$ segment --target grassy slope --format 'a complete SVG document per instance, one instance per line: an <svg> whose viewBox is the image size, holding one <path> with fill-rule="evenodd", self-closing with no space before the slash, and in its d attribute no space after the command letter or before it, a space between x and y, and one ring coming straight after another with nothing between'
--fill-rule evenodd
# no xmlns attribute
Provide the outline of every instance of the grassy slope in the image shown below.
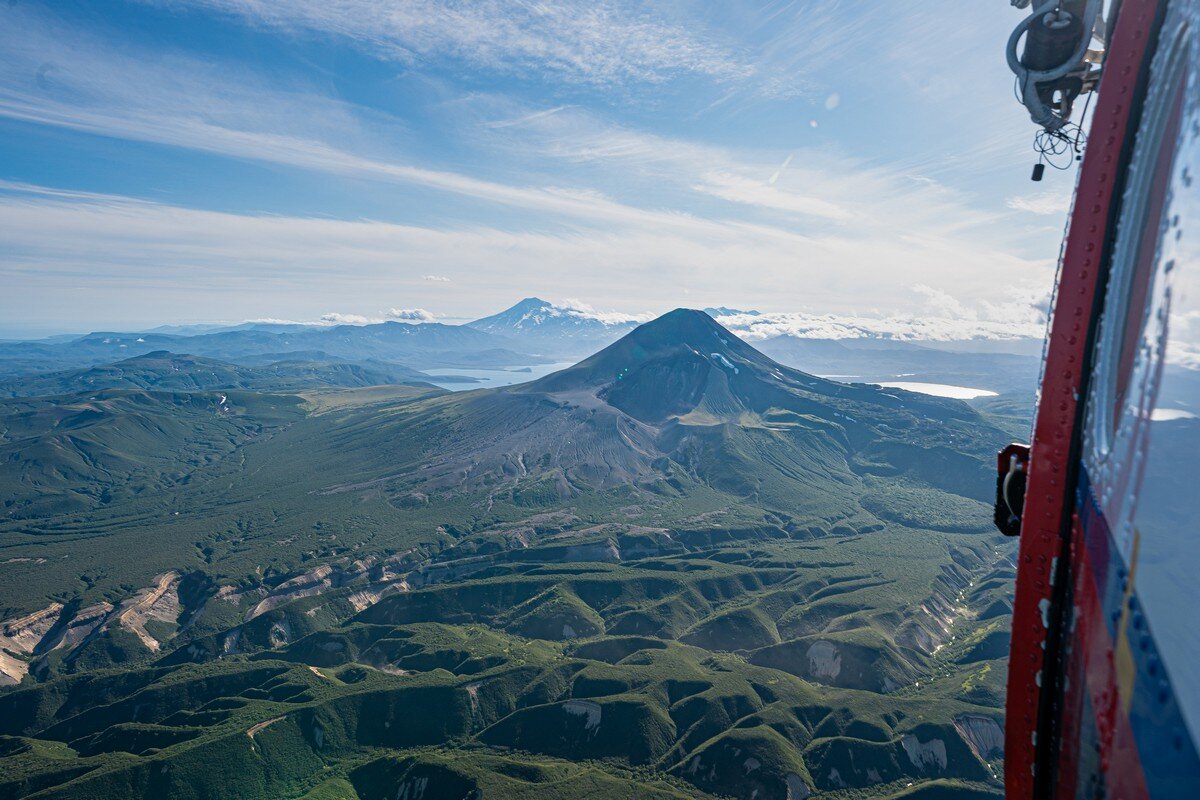
<svg viewBox="0 0 1200 800"><path fill-rule="evenodd" d="M995 594L992 537L888 528L865 536L796 542L785 538L713 546L619 563L544 563L535 546L497 554L489 577L435 584L379 602L349 622L311 633L281 648L197 664L177 663L186 650L164 657L164 668L68 675L0 698L4 732L32 750L11 759L19 780L0 788L0 796L21 796L35 785L54 785L53 796L300 796L332 770L367 798L406 780L430 779L434 786L483 788L488 796L557 796L553 793L640 791L665 780L661 796L698 796L697 792L784 798L789 774L836 797L884 797L870 792L928 778L954 779L987 789L991 767L974 756L953 727L965 715L997 719L1003 661L965 659L979 633L996 623L972 617ZM545 596L548 589L585 607L607 632L583 640L523 637L520 598ZM933 655L904 644L902 632L933 629L912 599L958 601L963 611L942 637L947 645ZM739 639L746 632L712 623L732 613L750 613L773 624L781 640L808 646L759 666L774 645ZM836 644L852 683L811 673L808 651L816 641ZM902 740L950 743L947 768L919 768L908 759ZM279 611L299 621L313 608L337 603L335 591ZM718 631L701 648L673 641L707 625ZM594 703L601 717L595 732L586 727L590 706L564 710L567 703ZM36 755L56 741L80 754ZM170 785L152 782L160 763L177 779ZM880 694L884 672L905 684ZM238 795L216 776L235 775ZM439 758L457 765L453 776L439 769ZM282 716L256 733L253 748L246 731ZM966 567L958 574L947 553L956 553ZM594 763L585 774L562 761ZM550 787L543 771L564 770ZM86 766L88 774L58 785Z"/></svg>
<svg viewBox="0 0 1200 800"><path fill-rule="evenodd" d="M504 446L484 447L525 423L538 400L494 406L486 393L448 398L366 390L229 397L235 413L215 414L212 397L114 392L112 413L89 414L76 433L48 430L82 465L39 475L3 470L16 495L71 505L11 516L0 528L0 598L7 619L57 600L73 610L104 600L118 604L168 570L180 571L178 619L148 625L166 644L151 654L120 624L103 630L72 653L36 654L38 682L0 697L2 797L376 797L424 786L431 796L544 797L786 797L806 786L833 798L995 795L996 757L958 730L964 719L999 720L1004 666L995 649L1006 633L1011 547L987 531L974 475L999 433L965 415L931 436L915 429L880 440L792 411L746 412L734 423L696 413L663 434L672 456L648 464L615 461L595 417L558 411L556 434L518 459ZM34 430L47 406L11 400L6 417ZM337 570L325 583L304 576L325 563ZM834 441L862 438L848 460ZM24 448L10 420L4 447ZM307 580L318 588L289 595L287 586ZM111 483L117 499L94 490L98 480ZM570 441L582 443L572 462L562 455ZM209 455L189 462L170 450ZM476 466L458 454L483 453Z"/></svg>

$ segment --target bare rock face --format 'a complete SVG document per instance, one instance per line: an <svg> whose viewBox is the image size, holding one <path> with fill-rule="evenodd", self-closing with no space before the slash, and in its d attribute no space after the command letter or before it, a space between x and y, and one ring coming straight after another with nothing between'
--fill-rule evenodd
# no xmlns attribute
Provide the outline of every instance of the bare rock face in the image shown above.
<svg viewBox="0 0 1200 800"><path fill-rule="evenodd" d="M145 647L157 653L162 644L147 632L145 624L151 620L172 623L177 621L182 610L178 592L182 577L178 572L172 571L156 577L154 585L143 589L121 605L110 624L117 624L133 632Z"/></svg>
<svg viewBox="0 0 1200 800"><path fill-rule="evenodd" d="M178 591L182 577L176 570L155 577L154 584L138 591L117 606L103 602L74 611L56 602L33 613L3 622L0 628L0 686L18 685L42 656L61 649L70 653L113 626L118 626L132 632L149 651L158 652L163 644L146 630L146 623L153 621L176 624L182 609Z"/></svg>
<svg viewBox="0 0 1200 800"><path fill-rule="evenodd" d="M20 683L28 672L29 666L27 662L17 658L4 651L0 650L0 686L13 686Z"/></svg>
<svg viewBox="0 0 1200 800"><path fill-rule="evenodd" d="M604 542L570 546L566 550L564 561L585 561L615 563L621 561L621 551L613 540L609 539Z"/></svg>
<svg viewBox="0 0 1200 800"><path fill-rule="evenodd" d="M596 702L584 700L570 700L563 703L562 707L565 713L571 716L584 718L584 730L590 732L598 730L602 719L602 707Z"/></svg>
<svg viewBox="0 0 1200 800"><path fill-rule="evenodd" d="M247 615L246 620L249 621L287 602L305 597L322 594L335 584L335 568L331 565L324 565L284 582L274 589L269 596L256 605Z"/></svg>
<svg viewBox="0 0 1200 800"><path fill-rule="evenodd" d="M992 757L1002 755L1004 746L1004 735L1001 726L994 718L981 715L963 715L955 718L954 724L959 733L979 758L986 761Z"/></svg>
<svg viewBox="0 0 1200 800"><path fill-rule="evenodd" d="M53 603L45 608L25 616L5 621L0 629L0 648L13 653L26 654L32 653L36 646L57 621L63 606L59 603Z"/></svg>
<svg viewBox="0 0 1200 800"><path fill-rule="evenodd" d="M821 678L831 680L836 679L841 672L842 662L841 656L835 644L827 641L817 641L808 649L807 654L810 674L815 678Z"/></svg>
<svg viewBox="0 0 1200 800"><path fill-rule="evenodd" d="M913 766L922 771L929 772L944 772L948 764L947 752L945 742L941 739L933 739L923 743L916 735L910 734L901 738L901 744Z"/></svg>
<svg viewBox="0 0 1200 800"><path fill-rule="evenodd" d="M60 603L53 603L45 608L24 616L5 621L0 629L0 686L18 685L29 671L29 662L21 657L31 655L47 633L52 629L57 622L63 607Z"/></svg>
<svg viewBox="0 0 1200 800"><path fill-rule="evenodd" d="M787 794L787 800L806 800L811 794L811 790L799 775L794 773L789 773L786 778Z"/></svg>
<svg viewBox="0 0 1200 800"><path fill-rule="evenodd" d="M61 626L57 629L57 633L52 633L54 640L43 644L40 649L45 650L63 648L69 652L89 640L100 629L115 607L109 603L102 602L82 609L75 614L65 626Z"/></svg>

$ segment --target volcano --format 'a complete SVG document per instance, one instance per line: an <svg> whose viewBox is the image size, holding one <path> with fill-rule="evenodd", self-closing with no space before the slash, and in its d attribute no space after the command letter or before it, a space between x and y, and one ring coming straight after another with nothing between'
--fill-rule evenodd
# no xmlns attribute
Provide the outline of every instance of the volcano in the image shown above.
<svg viewBox="0 0 1200 800"><path fill-rule="evenodd" d="M821 400L870 404L885 409L922 409L928 413L960 415L966 410L911 394L904 395L867 386L854 386L827 380L781 365L737 337L702 310L677 309L639 327L615 343L574 366L528 385L523 390L554 394L589 393L638 420L659 425L673 419L732 419L745 412L762 413L773 407L808 412L826 412L847 419L836 409L819 407Z"/></svg>
<svg viewBox="0 0 1200 800"><path fill-rule="evenodd" d="M986 485L986 463L962 454L964 442L1003 437L965 403L868 385L839 383L785 367L755 349L699 310L678 309L640 326L610 346L567 369L523 385L437 397L405 410L405 435L420 437L427 462L406 471L408 492L487 491L564 498L622 486L651 487L702 485L779 508L804 507L806 498L823 507L839 506L832 516L850 515L865 476L910 474L945 487Z"/></svg>
<svg viewBox="0 0 1200 800"><path fill-rule="evenodd" d="M569 357L578 357L611 343L620 336L630 331L637 324L631 318L619 315L597 313L588 309L560 305L535 297L528 297L499 313L467 323L466 327L491 335L505 338L527 351Z"/></svg>

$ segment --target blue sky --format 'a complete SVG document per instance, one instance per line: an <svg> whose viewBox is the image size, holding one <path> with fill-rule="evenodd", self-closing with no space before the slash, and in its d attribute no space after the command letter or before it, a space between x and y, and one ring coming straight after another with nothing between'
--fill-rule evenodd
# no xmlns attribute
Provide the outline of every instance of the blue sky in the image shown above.
<svg viewBox="0 0 1200 800"><path fill-rule="evenodd" d="M1021 14L1004 2L678 2L269 0L165 0L42 3L17 0L0 7L0 335L243 319L380 319L416 308L448 321L485 315L531 294L630 314L718 304L777 312L780 320L823 320L938 337L1040 333L1040 310L1049 291L1074 173L1051 173L1043 184L1030 184L1032 127L1013 98L1002 45Z"/></svg>

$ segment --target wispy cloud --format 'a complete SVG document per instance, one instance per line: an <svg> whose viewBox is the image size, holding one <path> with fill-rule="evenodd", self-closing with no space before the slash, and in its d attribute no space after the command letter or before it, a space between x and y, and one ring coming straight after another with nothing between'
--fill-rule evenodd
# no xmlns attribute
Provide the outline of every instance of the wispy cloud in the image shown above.
<svg viewBox="0 0 1200 800"><path fill-rule="evenodd" d="M551 108L527 113L511 119L492 120L484 123L486 127L493 129L501 129L515 127L523 127L537 122L560 112L567 108L566 106L559 106Z"/></svg>
<svg viewBox="0 0 1200 800"><path fill-rule="evenodd" d="M747 148L738 150L669 137L608 123L583 109L561 109L551 116L524 112L502 105L494 109L483 99L479 113L502 113L518 122L501 130L487 130L489 146L593 168L599 178L621 174L658 193L669 187L692 198L719 198L733 206L720 209L732 216L745 208L776 213L754 217L786 230L825 237L844 236L857 241L894 240L915 235L940 246L975 246L997 252L1018 252L1029 245L1028 229L1004 219L1010 214L1002 208L981 206L976 197L922 173L909 164L881 165L830 146L793 149L780 165L779 153Z"/></svg>
<svg viewBox="0 0 1200 800"><path fill-rule="evenodd" d="M414 205L448 195L469 199L429 226L336 217L336 210L310 215L222 213L116 196L0 184L0 278L6 278L4 308L96 307L96 299L150 287L185 310L201 295L251 316L316 318L330 307L355 310L369 320L388 316L362 301L383 293L431 308L453 294L457 313L491 313L497 293L528 285L556 297L583 296L605 308L621 307L634 295L659 310L683 304L802 309L807 318L886 319L919 302L930 316L943 316L912 285L938 286L967 310L959 319L984 329L992 322L993 285L1050 284L1053 252L1029 244L1025 216L938 181L920 163L872 162L828 144L761 149L654 134L573 103L531 107L505 99L477 114L461 135L487 157L423 160L387 134L404 125L398 118L327 96L322 88L218 59L124 46L33 18L25 6L9 6L0 30L0 117L357 180ZM763 80L792 56L775 46L750 68L714 37L625 6L508 2L375 4L360 0L320 3L315 0L165 0L184 14L215 10L269 30L349 40L366 52L410 61L440 57L516 72L533 70L592 86L633 81L659 82L683 74L722 81ZM842 58L832 50L847 29L825 0L772 5L794 25L803 9L814 8L811 46L796 59ZM256 308L262 285L282 287L290 306ZM516 32L492 18L515 13ZM452 101L465 108L479 95L473 92ZM853 101L845 91L837 113Z"/></svg>
<svg viewBox="0 0 1200 800"><path fill-rule="evenodd" d="M964 316L933 313L873 315L848 313L840 314L818 314L797 312L751 314L734 314L719 316L717 321L751 342L782 336L815 339L834 339L882 338L903 341L962 341L976 339L1007 340L1044 337L1045 319L981 319L974 313Z"/></svg>
<svg viewBox="0 0 1200 800"><path fill-rule="evenodd" d="M585 112L560 106L544 109L516 109L493 134L510 137L523 152L577 164L615 166L683 194L674 208L640 207L591 188L504 183L458 172L430 168L349 148L361 126L361 110L297 88L274 87L195 59L159 54L152 58L114 49L87 37L27 22L0 29L0 42L9 56L0 66L0 116L89 132L459 195L541 214L547 222L573 219L594 225L652 225L710 235L731 225L747 236L786 238L800 247L805 228L764 221L721 220L721 211L701 216L687 210L690 194L729 202L728 216L737 217L748 207L828 222L856 221L855 238L893 236L912 229L933 236L961 236L974 225L981 233L995 218L977 211L966 198L921 175L909 180L906 171L871 166L833 151L796 150L784 171L774 154L734 154L720 148L606 124ZM215 0L218 7L282 25L293 15L326 14L353 28L359 24L346 7L303 3L266 4ZM42 90L31 76L47 58L57 65L49 78L53 91ZM983 244L1004 250L994 227Z"/></svg>
<svg viewBox="0 0 1200 800"><path fill-rule="evenodd" d="M17 316L53 305L66 313L91 309L134 292L155 292L157 314L195 307L200 301L225 309L225 316L315 317L326 309L311 309L313 303L361 309L363 297L393 294L427 306L446 301L441 289L424 279L424 270L441 265L471 270L472 280L455 291L464 313L494 312L495 298L521 286L538 286L561 297L582 295L609 308L625 306L632 290L659 311L684 304L814 308L841 315L868 308L873 316L887 316L914 299L910 275L921 274L950 293L985 322L994 291L974 277L998 270L1027 280L1045 274L1049 266L958 245L931 259L931 246L922 242L871 242L755 236L735 226L714 226L701 233L646 225L611 230L507 231L485 226L438 229L381 222L267 215L242 215L183 208L116 196L42 190L38 187L0 184L0 279L6 287L6 313ZM288 308L261 308L263 290L287 287Z"/></svg>
<svg viewBox="0 0 1200 800"><path fill-rule="evenodd" d="M9 57L0 64L0 117L131 140L169 145L225 156L438 191L537 212L551 218L572 218L593 223L655 224L675 228L704 228L717 224L683 212L638 208L587 188L509 184L364 154L329 143L355 138L346 134L360 128L355 109L346 104L304 92L258 84L194 59L184 57L148 59L114 53L86 37L72 38L69 33L27 25L0 29L0 45ZM36 65L49 56L59 66L54 75L55 91L46 93L31 84ZM780 234L764 228L761 235Z"/></svg>
<svg viewBox="0 0 1200 800"><path fill-rule="evenodd" d="M696 191L709 194L733 202L842 222L853 218L851 212L839 204L815 197L776 188L777 179L764 181L728 172L709 172L693 187Z"/></svg>
<svg viewBox="0 0 1200 800"><path fill-rule="evenodd" d="M1007 204L1009 208L1042 216L1061 216L1067 211L1071 202L1071 195L1068 190L1042 192L1030 195L1020 195L1009 198Z"/></svg>
<svg viewBox="0 0 1200 800"><path fill-rule="evenodd" d="M402 3L383 3L372 0L271 0L145 0L161 6L209 10L236 16L250 24L293 33L338 37L373 56L410 63L421 59L450 58L481 67L539 79L548 73L567 81L606 85L633 81L659 83L679 75L696 74L719 79L746 77L752 70L727 43L672 21L652 6L608 0L558 0L552 3L532 3L521 0L408 0Z"/></svg>
<svg viewBox="0 0 1200 800"><path fill-rule="evenodd" d="M734 204L835 221L847 220L853 206L864 219L850 234L824 231L819 236L769 221L712 218L674 209L636 207L592 190L546 186L514 186L456 173L359 155L316 139L276 131L303 128L314 107L328 109L331 117L353 121L353 111L330 101L253 86L189 60L178 65L168 83L160 69L149 70L137 59L96 52L85 42L33 42L34 36L15 50L32 64L36 55L23 49L34 44L52 48L61 67L56 80L71 102L13 89L0 90L0 115L110 135L445 192L536 212L543 228L572 220L605 230L589 238L598 242L633 231L661 242L680 236L688 243L675 252L706 248L705 262L721 251L755 269L752 253L785 250L811 264L837 264L843 275L913 264L941 275L978 265L992 274L1009 274L1020 261L989 237L982 253L974 236L988 220L952 193L926 183L914 183L883 170L854 169L833 154L800 154L775 186L749 176L751 169L767 176L766 166L748 167L720 149L599 125L586 115L558 114L531 118L513 131L540 133L545 152L553 157L650 171L687 192L699 192ZM923 230L929 241L904 244L897 238L903 231ZM721 169L697 173L697 166L721 165ZM207 111L202 119L189 110L199 107ZM590 237L572 234L567 241L579 242ZM213 96L213 87L233 87ZM435 262L457 267L452 259ZM611 261L629 260L624 253Z"/></svg>
<svg viewBox="0 0 1200 800"><path fill-rule="evenodd" d="M390 321L396 321L410 323L429 323L437 321L437 316L423 309L405 309L393 308L377 315L337 312L328 312L321 314L316 320L301 320L277 318L258 318L246 320L247 323L277 325L299 325L315 327L328 327L345 325L358 326L372 325Z"/></svg>
<svg viewBox="0 0 1200 800"><path fill-rule="evenodd" d="M769 185L774 185L779 179L791 163L794 157L794 153L790 153L775 172L771 176L768 180Z"/></svg>

